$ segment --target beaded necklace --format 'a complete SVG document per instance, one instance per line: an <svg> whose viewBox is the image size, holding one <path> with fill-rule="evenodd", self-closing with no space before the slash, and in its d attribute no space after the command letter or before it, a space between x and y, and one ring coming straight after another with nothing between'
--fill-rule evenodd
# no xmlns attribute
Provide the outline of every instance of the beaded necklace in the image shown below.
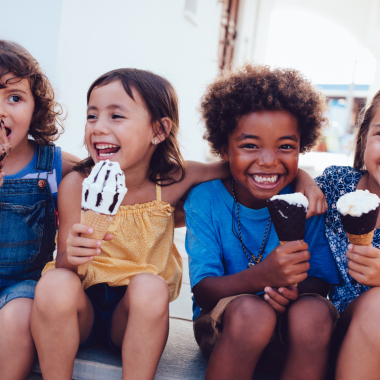
<svg viewBox="0 0 380 380"><path fill-rule="evenodd" d="M263 253L269 239L272 224L271 222L271 218L269 218L264 234L261 246L257 257L252 253L250 251L243 242L241 230L241 227L239 211L239 204L237 201L234 191L234 180L232 177L231 184L231 189L234 200L234 204L232 212L232 231L237 238L240 242L243 250L248 260L248 269L258 263L262 260ZM237 207L237 213L238 227L239 235L237 234L236 229L234 222L234 212L235 204ZM250 256L248 255L247 251L249 252ZM268 231L269 227L269 233ZM268 232L268 236L267 233Z"/></svg>

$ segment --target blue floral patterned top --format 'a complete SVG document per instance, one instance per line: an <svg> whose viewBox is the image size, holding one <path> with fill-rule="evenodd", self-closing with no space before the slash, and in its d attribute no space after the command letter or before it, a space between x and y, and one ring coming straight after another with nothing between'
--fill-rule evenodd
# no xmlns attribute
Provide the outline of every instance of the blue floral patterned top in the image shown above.
<svg viewBox="0 0 380 380"><path fill-rule="evenodd" d="M325 195L328 205L328 209L326 213L325 232L333 255L335 259L340 273L344 283L337 285L331 285L329 297L341 314L346 306L352 301L369 288L359 284L348 273L347 259L346 252L349 241L342 225L339 213L336 206L337 201L343 195L355 191L360 178L367 172L356 170L348 166L333 166L326 168L323 174L315 179L317 183ZM376 229L374 235L373 242L373 246L380 249L380 229Z"/></svg>

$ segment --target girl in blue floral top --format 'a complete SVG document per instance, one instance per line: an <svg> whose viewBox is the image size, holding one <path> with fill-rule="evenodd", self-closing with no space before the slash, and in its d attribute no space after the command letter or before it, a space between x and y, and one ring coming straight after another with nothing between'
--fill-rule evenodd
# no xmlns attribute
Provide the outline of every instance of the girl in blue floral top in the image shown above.
<svg viewBox="0 0 380 380"><path fill-rule="evenodd" d="M377 222L372 245L368 247L349 244L347 236L343 228L336 204L338 200L342 195L358 190L368 190L380 197L380 90L362 114L356 137L355 155L353 168L332 166L326 169L316 180L326 197L328 204L328 210L326 216L325 232L342 278L343 282L339 285L332 286L330 290L330 298L341 314L341 318L336 331L337 341L340 346L337 352L336 379L350 380L355 379L378 379L380 371L380 324L380 216Z"/></svg>

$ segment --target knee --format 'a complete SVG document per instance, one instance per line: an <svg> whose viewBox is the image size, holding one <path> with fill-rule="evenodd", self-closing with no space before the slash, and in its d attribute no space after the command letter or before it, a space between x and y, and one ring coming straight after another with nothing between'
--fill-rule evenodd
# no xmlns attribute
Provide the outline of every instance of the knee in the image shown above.
<svg viewBox="0 0 380 380"><path fill-rule="evenodd" d="M331 339L333 328L333 316L327 303L320 299L312 297L302 297L295 302L288 310L288 334L291 341L296 342L310 349L314 347L318 348L328 346Z"/></svg>
<svg viewBox="0 0 380 380"><path fill-rule="evenodd" d="M271 306L264 301L256 298L247 296L238 298L229 305L225 313L223 321L223 331L222 335L226 336L231 343L237 346L263 346L263 348L268 344L273 334L277 321L275 313Z"/></svg>
<svg viewBox="0 0 380 380"><path fill-rule="evenodd" d="M127 293L127 301L129 304L130 311L137 311L141 310L144 314L152 318L163 317L168 317L169 311L169 304L170 296L168 287L165 281L159 276L151 274L140 274L133 278L128 286Z"/></svg>
<svg viewBox="0 0 380 380"><path fill-rule="evenodd" d="M360 296L354 310L349 328L359 333L361 337L369 343L370 342L380 348L380 330L379 326L380 312L380 287L375 287L368 290Z"/></svg>
<svg viewBox="0 0 380 380"><path fill-rule="evenodd" d="M30 329L30 318L32 310L33 301L30 299L23 298L19 298L11 301L1 309L0 314L0 327L2 334L6 334L16 340L19 337L23 339L27 336L31 336Z"/></svg>
<svg viewBox="0 0 380 380"><path fill-rule="evenodd" d="M77 299L75 295L82 289L81 281L75 273L69 270L63 269L53 269L44 274L37 284L35 292L34 309L33 313L36 312L46 315L50 314L59 315L77 307Z"/></svg>

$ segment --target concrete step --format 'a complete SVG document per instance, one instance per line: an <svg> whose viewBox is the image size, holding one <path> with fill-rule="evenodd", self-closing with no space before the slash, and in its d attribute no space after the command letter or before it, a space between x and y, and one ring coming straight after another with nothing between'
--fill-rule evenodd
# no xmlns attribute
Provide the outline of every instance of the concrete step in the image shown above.
<svg viewBox="0 0 380 380"><path fill-rule="evenodd" d="M170 330L167 344L159 364L155 378L157 380L199 380L204 378L207 365L207 361L201 353L194 339L193 335L192 322L174 318L170 318ZM73 375L73 379L78 380L120 380L122 372L121 356L106 348L98 346L90 348L80 349L75 360ZM38 362L28 380L38 380L42 379ZM260 373L255 376L254 380L276 380L276 378L270 375Z"/></svg>

